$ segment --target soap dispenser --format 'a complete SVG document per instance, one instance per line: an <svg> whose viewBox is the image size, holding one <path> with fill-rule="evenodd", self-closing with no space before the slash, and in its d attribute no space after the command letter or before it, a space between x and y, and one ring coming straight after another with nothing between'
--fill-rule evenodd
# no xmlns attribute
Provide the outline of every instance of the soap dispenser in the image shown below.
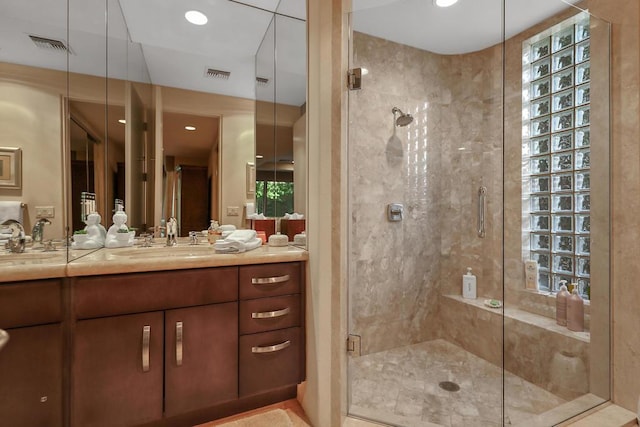
<svg viewBox="0 0 640 427"><path fill-rule="evenodd" d="M462 294L463 298L470 299L475 299L477 296L476 280L476 276L472 274L472 268L468 267L467 272L463 277L462 285L463 289L462 290Z"/></svg>
<svg viewBox="0 0 640 427"><path fill-rule="evenodd" d="M584 302L579 294L577 286L574 286L572 293L567 300L567 328L572 331L576 332L580 332L584 331Z"/></svg>
<svg viewBox="0 0 640 427"><path fill-rule="evenodd" d="M562 280L561 283L560 289L556 295L556 322L558 325L565 326L567 325L567 307L568 299L571 294L567 291L566 281Z"/></svg>

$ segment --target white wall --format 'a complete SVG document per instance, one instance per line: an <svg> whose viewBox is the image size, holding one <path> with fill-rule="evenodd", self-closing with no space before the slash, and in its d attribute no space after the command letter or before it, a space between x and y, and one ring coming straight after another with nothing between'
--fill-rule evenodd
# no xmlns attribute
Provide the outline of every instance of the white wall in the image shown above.
<svg viewBox="0 0 640 427"><path fill-rule="evenodd" d="M254 123L255 117L253 113L233 113L221 116L220 170L220 180L223 184L220 193L221 224L232 224L239 228L244 226L243 208L245 203L253 200L253 195L247 195L246 164L255 161L255 138ZM237 207L239 215L235 216L226 215L229 207Z"/></svg>
<svg viewBox="0 0 640 427"><path fill-rule="evenodd" d="M0 189L0 201L18 200L27 204L24 221L27 234L31 234L31 228L36 220L35 206L54 206L55 216L45 230L45 238L60 238L64 235L65 219L63 200L63 175L62 166L63 162L62 137L62 99L57 93L19 83L0 81L0 134L2 138L1 146L22 148L22 190Z"/></svg>

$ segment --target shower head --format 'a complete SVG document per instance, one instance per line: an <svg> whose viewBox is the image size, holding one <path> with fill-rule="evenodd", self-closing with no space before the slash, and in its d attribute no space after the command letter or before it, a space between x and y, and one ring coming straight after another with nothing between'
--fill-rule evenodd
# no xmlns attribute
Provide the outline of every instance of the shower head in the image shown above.
<svg viewBox="0 0 640 427"><path fill-rule="evenodd" d="M392 112L393 113L395 118L396 113L397 114L401 114L395 120L395 125L403 127L408 125L413 121L413 117L410 114L406 113L406 114L402 112L399 108L395 107L393 107Z"/></svg>

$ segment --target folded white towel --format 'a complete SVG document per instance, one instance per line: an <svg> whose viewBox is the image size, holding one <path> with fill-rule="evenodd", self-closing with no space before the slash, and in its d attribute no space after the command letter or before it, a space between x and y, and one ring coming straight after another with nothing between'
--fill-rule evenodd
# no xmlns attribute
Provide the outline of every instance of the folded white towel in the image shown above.
<svg viewBox="0 0 640 427"><path fill-rule="evenodd" d="M259 238L254 238L248 242L244 242L231 240L222 239L215 242L214 247L217 253L240 253L258 248L262 245L262 240Z"/></svg>
<svg viewBox="0 0 640 427"><path fill-rule="evenodd" d="M255 213L247 216L248 219L257 220L263 220L268 218L262 213L258 214Z"/></svg>
<svg viewBox="0 0 640 427"><path fill-rule="evenodd" d="M219 226L219 230L223 232L228 231L232 231L236 230L236 226L232 224L224 224L226 225L221 225Z"/></svg>
<svg viewBox="0 0 640 427"><path fill-rule="evenodd" d="M225 238L225 240L230 241L236 241L244 243L251 241L256 238L257 234L255 230L251 229L246 229L244 230L238 230L234 231Z"/></svg>
<svg viewBox="0 0 640 427"><path fill-rule="evenodd" d="M10 219L16 220L21 223L24 223L23 218L23 212L22 203L19 201L0 201L0 224L1 224Z"/></svg>

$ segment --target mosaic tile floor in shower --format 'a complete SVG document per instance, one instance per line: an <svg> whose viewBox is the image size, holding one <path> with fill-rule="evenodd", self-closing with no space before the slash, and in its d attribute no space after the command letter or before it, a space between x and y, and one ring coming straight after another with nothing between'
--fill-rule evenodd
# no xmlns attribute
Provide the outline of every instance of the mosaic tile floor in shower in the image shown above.
<svg viewBox="0 0 640 427"><path fill-rule="evenodd" d="M501 426L502 369L444 340L440 339L349 359L349 372L351 386L350 415L404 427L427 427L436 426L459 427L486 427ZM514 375L507 372L505 379L505 425L516 425L532 416L550 410L566 401ZM452 382L459 386L459 391L447 391L440 386L440 382Z"/></svg>

